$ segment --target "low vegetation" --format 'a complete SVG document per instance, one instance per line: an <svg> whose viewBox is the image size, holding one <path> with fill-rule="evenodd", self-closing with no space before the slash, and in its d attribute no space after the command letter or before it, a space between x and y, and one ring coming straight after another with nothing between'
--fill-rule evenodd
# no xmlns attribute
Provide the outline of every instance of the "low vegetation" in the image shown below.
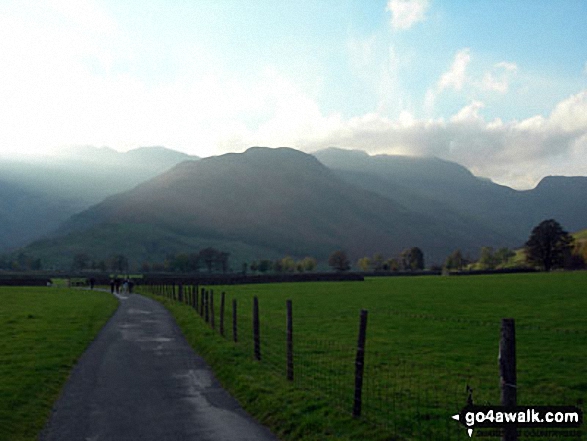
<svg viewBox="0 0 587 441"><path fill-rule="evenodd" d="M117 307L116 298L104 293L55 288L14 288L0 287L0 388L0 440L21 441L36 440L48 417L53 404L66 380L71 369L79 357Z"/></svg>
<svg viewBox="0 0 587 441"><path fill-rule="evenodd" d="M462 428L451 426L450 415L464 405L467 398L466 385L472 386L474 402L496 404L499 400L499 381L497 359L500 318L516 318L518 353L518 397L521 404L582 404L587 396L587 388L582 374L586 363L587 328L585 320L587 272L456 277L404 277L368 279L364 282L317 283L212 287L215 293L227 291L227 306L236 298L239 311L239 343L235 344L210 330L189 306L165 300L189 340L210 362L221 380L247 408L285 440L314 439L420 439L423 434L438 439L452 439ZM358 422L351 418L353 390L353 366L360 309L369 310L365 375L364 416ZM285 346L284 331L286 298L293 300L296 379L293 385L285 380ZM259 297L263 361L253 363L251 313L253 296ZM216 329L219 323L218 298L216 293Z"/></svg>

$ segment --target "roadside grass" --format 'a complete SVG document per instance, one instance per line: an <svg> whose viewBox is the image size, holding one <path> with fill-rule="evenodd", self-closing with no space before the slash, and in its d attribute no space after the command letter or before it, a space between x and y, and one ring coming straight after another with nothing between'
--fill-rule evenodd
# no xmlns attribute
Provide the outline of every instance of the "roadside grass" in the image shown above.
<svg viewBox="0 0 587 441"><path fill-rule="evenodd" d="M473 398L477 404L499 404L499 375L497 359L501 318L516 318L518 378L518 403L531 405L582 405L587 395L584 367L587 363L587 272L570 273L489 275L481 276L369 278L364 282L297 283L211 287L215 294L215 323L218 330L220 291L227 294L226 339L209 329L191 308L166 299L162 300L176 316L189 341L211 364L226 387L234 393L244 406L285 440L310 439L391 439L455 439L453 430L465 431L449 418L466 403L466 384L473 386ZM364 308L369 311L365 368L364 417L358 422L349 417L352 408L354 360L358 328L359 311ZM293 300L296 380L292 386L285 379L285 299ZM263 362L252 362L252 296L259 297ZM233 298L238 302L239 344L230 343L230 305ZM379 430L372 434L366 421L372 421Z"/></svg>
<svg viewBox="0 0 587 441"><path fill-rule="evenodd" d="M116 309L118 304L115 298L105 293L55 288L1 287L0 292L0 440L20 441L37 439L49 416L54 402L58 397L71 369L85 349Z"/></svg>

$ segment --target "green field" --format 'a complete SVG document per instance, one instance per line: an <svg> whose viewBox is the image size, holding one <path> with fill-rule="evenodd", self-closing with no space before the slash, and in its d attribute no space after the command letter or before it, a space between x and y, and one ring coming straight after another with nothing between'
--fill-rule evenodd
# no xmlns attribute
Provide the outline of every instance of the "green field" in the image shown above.
<svg viewBox="0 0 587 441"><path fill-rule="evenodd" d="M117 300L108 294L95 292L43 287L38 288L0 287L0 441L36 440L48 417L53 404L66 380L71 369L84 350L117 307Z"/></svg>
<svg viewBox="0 0 587 441"><path fill-rule="evenodd" d="M448 418L466 403L466 385L472 386L474 402L478 404L499 404L499 380L497 359L501 318L516 319L518 382L518 403L528 405L582 405L587 395L585 368L587 364L587 272L565 273L476 276L371 278L363 282L278 284L214 287L216 329L219 324L220 291L227 292L226 336L231 337L230 308L232 297L238 300L239 343L235 345L200 329L201 322L190 309L179 305L171 307L189 338L211 361L223 382L284 439L327 439L330 433L331 439L467 439L465 430ZM378 428L375 434L358 422L345 420L352 410L354 358L360 309L369 310L362 420ZM292 299L294 312L295 382L292 388L285 379L285 299ZM253 296L258 296L261 316L262 363L250 363L253 352L251 315ZM303 393L306 401L301 404L290 397L297 391ZM279 410L268 408L280 402L290 402ZM313 399L319 403L308 409L306 404ZM266 406L254 402L261 394ZM198 328L201 335L189 337Z"/></svg>

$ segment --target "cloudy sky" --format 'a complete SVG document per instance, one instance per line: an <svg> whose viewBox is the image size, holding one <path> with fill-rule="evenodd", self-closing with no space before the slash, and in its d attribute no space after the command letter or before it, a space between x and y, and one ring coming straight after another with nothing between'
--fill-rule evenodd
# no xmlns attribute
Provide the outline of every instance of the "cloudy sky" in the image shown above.
<svg viewBox="0 0 587 441"><path fill-rule="evenodd" d="M459 162L477 174L516 188L531 188L546 174L587 175L587 2L580 0L453 1L427 0L143 0L139 1L99 0L0 1L0 154L15 152L36 154L75 145L107 146L123 151L140 146L159 145L202 156L245 150L248 146L291 146L307 152L330 146L365 150L371 153L431 155Z"/></svg>

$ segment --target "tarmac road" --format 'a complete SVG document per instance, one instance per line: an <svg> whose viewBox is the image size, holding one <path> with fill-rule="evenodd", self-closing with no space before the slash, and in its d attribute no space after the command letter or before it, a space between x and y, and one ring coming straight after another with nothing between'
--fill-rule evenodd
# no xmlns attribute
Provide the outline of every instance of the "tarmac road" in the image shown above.
<svg viewBox="0 0 587 441"><path fill-rule="evenodd" d="M237 402L219 385L207 364L189 346L169 312L157 302L139 295L134 294L120 297L120 307L79 360L54 407L50 420L40 436L40 441L193 441L277 441L276 437L245 413Z"/></svg>

